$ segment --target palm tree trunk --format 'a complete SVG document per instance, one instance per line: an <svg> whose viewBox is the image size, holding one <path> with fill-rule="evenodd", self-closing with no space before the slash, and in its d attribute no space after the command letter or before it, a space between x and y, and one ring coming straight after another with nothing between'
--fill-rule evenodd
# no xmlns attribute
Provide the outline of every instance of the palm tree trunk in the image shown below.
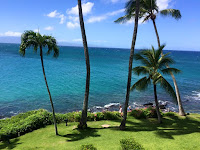
<svg viewBox="0 0 200 150"><path fill-rule="evenodd" d="M57 127L55 115L54 107L51 95L48 85L45 73L43 61L43 55L42 48L40 45L40 51L41 61L42 67L44 78L46 85L49 96L52 109L53 117L54 124L55 130L56 135L58 135Z"/></svg>
<svg viewBox="0 0 200 150"><path fill-rule="evenodd" d="M78 0L79 16L81 30L83 43L84 49L85 58L86 64L87 75L86 76L86 81L85 94L83 106L82 115L79 126L79 128L86 128L87 126L87 115L88 103L89 93L90 77L90 66L89 55L87 41L85 30L83 16L82 11L81 0Z"/></svg>
<svg viewBox="0 0 200 150"><path fill-rule="evenodd" d="M179 108L179 115L184 116L185 116L185 114L181 99L178 87L174 74L172 72L170 73L173 80L173 81L175 88L176 95ZM160 40L157 29L155 22L155 19L152 19L155 31L157 38L158 43L158 47L160 47ZM165 65L167 66L168 69L169 67L169 65ZM160 54L163 55L163 52Z"/></svg>
<svg viewBox="0 0 200 150"><path fill-rule="evenodd" d="M127 88L126 97L123 113L123 119L120 126L120 130L124 130L126 125L127 113L127 108L129 103L130 87L131 83L132 71L132 66L134 53L136 40L137 34L138 24L139 8L140 0L136 0L135 21L133 36L132 40L132 44L130 53L129 62L129 68L128 75Z"/></svg>
<svg viewBox="0 0 200 150"><path fill-rule="evenodd" d="M158 120L159 125L161 122L162 124L161 115L159 110L159 106L157 96L157 91L155 83L154 85L154 95L155 99L156 109Z"/></svg>

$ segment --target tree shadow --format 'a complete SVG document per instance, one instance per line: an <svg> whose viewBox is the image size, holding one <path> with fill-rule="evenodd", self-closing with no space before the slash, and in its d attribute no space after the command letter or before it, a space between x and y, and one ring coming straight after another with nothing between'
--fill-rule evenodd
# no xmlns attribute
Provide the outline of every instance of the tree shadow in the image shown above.
<svg viewBox="0 0 200 150"><path fill-rule="evenodd" d="M19 140L20 139L16 138L12 140L9 141L11 142L5 141L4 140L0 146L0 149L6 149L4 148L10 149L14 149L18 144L22 144L17 142L19 142Z"/></svg>
<svg viewBox="0 0 200 150"><path fill-rule="evenodd" d="M136 122L128 120L127 120L126 124L127 124L126 128L124 131L136 132L147 131L154 131L156 135L157 136L161 138L174 139L173 136L178 135L182 135L194 133L200 133L200 121L197 120L191 117L186 116L186 117L179 118L179 117L175 115L175 116L166 117L162 119L163 123L162 124L158 124L156 119L155 118L152 122L152 119L140 119L140 122ZM120 131L119 127L113 127L112 130L115 130Z"/></svg>
<svg viewBox="0 0 200 150"><path fill-rule="evenodd" d="M68 138L67 141L76 141L84 139L90 137L100 137L99 133L98 135L97 133L99 129L102 129L100 128L90 128L88 127L87 129L83 129L83 130L77 128L76 130L75 128L73 132L75 132L71 134L61 135L60 136Z"/></svg>

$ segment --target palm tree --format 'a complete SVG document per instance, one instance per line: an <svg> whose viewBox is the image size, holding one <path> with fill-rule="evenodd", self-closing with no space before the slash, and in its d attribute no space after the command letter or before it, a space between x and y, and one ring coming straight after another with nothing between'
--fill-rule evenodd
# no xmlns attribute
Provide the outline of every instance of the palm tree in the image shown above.
<svg viewBox="0 0 200 150"><path fill-rule="evenodd" d="M53 51L54 54L53 55L54 57L58 57L59 55L59 48L58 50L56 39L54 37L50 36L43 35L43 37L40 33L36 33L30 30L31 31L26 31L22 34L21 38L21 42L20 49L19 51L22 56L25 56L25 53L26 49L32 46L33 46L35 52L36 50L36 53L39 47L40 51L40 54L42 67L44 78L46 85L49 96L50 101L52 109L54 125L55 127L55 132L57 136L58 134L56 122L55 113L52 99L50 91L48 85L45 73L43 59L43 47L47 47L48 49L47 54L49 54Z"/></svg>
<svg viewBox="0 0 200 150"><path fill-rule="evenodd" d="M161 116L160 112L159 107L157 96L157 84L160 84L160 88L161 87L167 92L176 100L176 94L173 89L172 87L163 76L162 74L170 74L171 72L175 73L179 73L180 71L179 69L166 67L166 64L173 64L174 62L168 55L170 54L161 55L162 51L165 46L163 45L157 50L156 51L152 45L152 50L144 50L135 55L135 59L141 61L142 66L140 66L133 68L133 72L139 76L140 75L146 75L146 76L137 81L131 88L131 90L135 90L134 89L141 91L141 90L145 90L151 83L153 84L155 101L156 106L156 110L158 118L158 122L161 123Z"/></svg>
<svg viewBox="0 0 200 150"><path fill-rule="evenodd" d="M138 4L140 4L140 0L135 0L136 4L135 15L135 22L133 35L131 48L129 60L129 66L127 86L126 97L123 113L123 119L120 125L120 129L123 130L125 129L127 116L127 110L129 101L130 89L131 84L132 70L132 65L134 53L136 40L138 27L139 10L140 5ZM129 3L128 1L127 3Z"/></svg>
<svg viewBox="0 0 200 150"><path fill-rule="evenodd" d="M140 3L140 9L139 16L141 20L142 18L144 23L145 22L149 20L152 20L154 27L157 39L158 45L159 48L160 46L160 40L156 25L155 21L158 14L159 15L166 16L170 16L176 19L177 20L181 18L181 14L179 10L175 9L165 9L160 11L158 8L157 4L157 0L141 0ZM131 19L135 16L135 12L136 6L135 0L130 0L127 4L125 8L126 8L126 15L122 17L121 17L114 22L118 23L122 23L127 21ZM179 108L179 114L182 116L186 115L185 114L182 104L178 87L175 77L172 72L171 74L175 88L177 99L178 104ZM163 51L161 54L163 55ZM167 67L169 67L168 65Z"/></svg>
<svg viewBox="0 0 200 150"><path fill-rule="evenodd" d="M85 94L84 101L83 105L82 116L80 120L79 128L87 128L87 116L88 102L89 94L90 78L90 66L89 55L87 41L85 30L83 17L82 10L81 0L78 0L79 17L81 30L83 43L84 49L85 58L86 64L86 68L87 72L86 77L86 81Z"/></svg>

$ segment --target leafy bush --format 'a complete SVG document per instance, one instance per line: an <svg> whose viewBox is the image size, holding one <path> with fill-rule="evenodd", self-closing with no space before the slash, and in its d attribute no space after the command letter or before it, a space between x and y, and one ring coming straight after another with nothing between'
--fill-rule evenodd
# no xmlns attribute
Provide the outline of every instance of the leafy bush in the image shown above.
<svg viewBox="0 0 200 150"><path fill-rule="evenodd" d="M104 113L103 111L104 117L104 119L107 120L118 120L122 117L121 116L119 112L113 112L105 111Z"/></svg>
<svg viewBox="0 0 200 150"><path fill-rule="evenodd" d="M130 112L127 113L129 114L127 115L132 116L138 119L153 118L157 118L157 114L156 109L155 107L150 107L152 106L141 109L135 109ZM161 113L160 111L161 115L162 117L163 115L162 111Z"/></svg>
<svg viewBox="0 0 200 150"><path fill-rule="evenodd" d="M164 115L162 116L171 116L169 117L175 116L175 113L173 112L167 112L162 114Z"/></svg>
<svg viewBox="0 0 200 150"><path fill-rule="evenodd" d="M129 139L124 139L120 140L120 144L122 148L122 150L144 150L144 148L138 143L133 139L131 138Z"/></svg>
<svg viewBox="0 0 200 150"><path fill-rule="evenodd" d="M35 110L24 113L19 114L10 118L0 120L0 141L11 139L24 134L40 128L49 125L53 124L53 118L52 113L48 112L47 110L41 109L39 110ZM87 119L90 121L97 120L104 120L106 119L111 120L120 119L120 114L117 112L107 112L89 113L88 111L88 115ZM68 112L70 113L62 114L56 113L56 122L59 123L65 122L63 121L68 118L68 122L71 122L80 121L81 117L81 112Z"/></svg>
<svg viewBox="0 0 200 150"><path fill-rule="evenodd" d="M132 110L129 114L129 115L134 117L138 119L142 119L146 118L146 116L143 110L141 109L134 109L136 110Z"/></svg>
<svg viewBox="0 0 200 150"><path fill-rule="evenodd" d="M88 145L83 145L81 146L81 150L97 150L97 148L96 148L91 144L86 144Z"/></svg>
<svg viewBox="0 0 200 150"><path fill-rule="evenodd" d="M157 115L156 108L154 107L149 106L151 107L147 107L143 109L143 111L146 117L149 118L157 118Z"/></svg>

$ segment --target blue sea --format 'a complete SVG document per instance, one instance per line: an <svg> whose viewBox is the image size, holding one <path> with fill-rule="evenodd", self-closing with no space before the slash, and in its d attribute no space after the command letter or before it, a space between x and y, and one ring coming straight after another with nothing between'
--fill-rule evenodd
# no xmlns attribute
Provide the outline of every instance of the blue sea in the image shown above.
<svg viewBox="0 0 200 150"><path fill-rule="evenodd" d="M31 110L42 108L49 110L51 110L49 99L44 80L41 65L39 53L35 53L32 49L28 49L25 57L21 57L18 52L19 50L19 44L0 44L0 116L7 117ZM84 52L82 47L69 47L59 46L60 54L56 60L52 55L44 56L44 65L48 82L55 107L56 112L66 113L65 112L81 110L84 97L86 72ZM91 76L89 102L89 109L101 108L107 105L123 104L125 99L128 70L128 65L130 50L126 49L100 48L89 48L91 71ZM177 82L179 87L184 108L187 112L200 113L200 52L195 52L191 51L163 51L166 52L170 52L171 57L176 61L176 65L171 66L179 69L183 72L176 76ZM148 102L154 102L153 88L150 85L147 91L141 92L135 91L131 92L130 101L131 106L136 107ZM177 112L177 106L164 90L158 87L158 99L162 102L168 101L168 107ZM132 84L137 81L140 77L133 75L132 80ZM133 60L133 66L139 65L139 62ZM169 82L173 84L170 76L166 76Z"/></svg>

